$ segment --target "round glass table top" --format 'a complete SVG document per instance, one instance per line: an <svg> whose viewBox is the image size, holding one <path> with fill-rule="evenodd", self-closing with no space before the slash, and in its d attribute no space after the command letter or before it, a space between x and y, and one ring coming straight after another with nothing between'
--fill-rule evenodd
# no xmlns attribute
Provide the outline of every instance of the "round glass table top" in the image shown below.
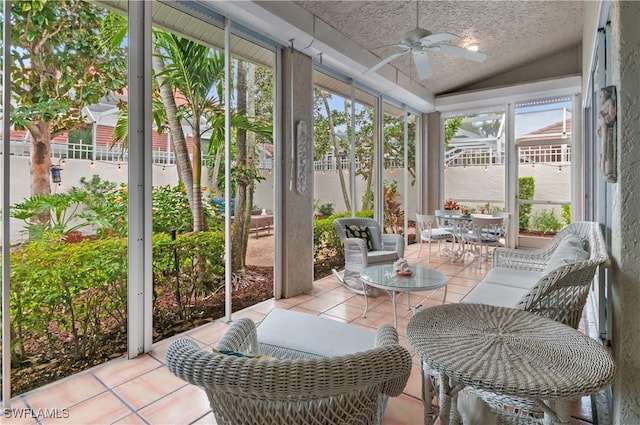
<svg viewBox="0 0 640 425"><path fill-rule="evenodd" d="M409 276L403 276L398 274L395 269L393 264L386 264L384 265L376 265L365 268L361 273L361 277L367 284L378 288L395 291L411 291L432 290L440 288L447 284L447 276L433 269L416 266L408 266L413 273Z"/></svg>

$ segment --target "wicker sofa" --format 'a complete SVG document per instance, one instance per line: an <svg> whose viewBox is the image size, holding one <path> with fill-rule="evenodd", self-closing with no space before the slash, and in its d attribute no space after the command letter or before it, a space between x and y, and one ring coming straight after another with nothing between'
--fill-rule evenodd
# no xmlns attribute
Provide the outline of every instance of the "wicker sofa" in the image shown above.
<svg viewBox="0 0 640 425"><path fill-rule="evenodd" d="M563 228L545 247L535 250L496 248L493 253L493 266L483 280L463 298L462 302L488 304L523 309L564 323L574 328L578 327L582 314L597 267L608 262L608 256L599 224L595 222L575 222Z"/></svg>
<svg viewBox="0 0 640 425"><path fill-rule="evenodd" d="M202 349L191 339L181 339L171 344L167 354L167 363L170 370L181 379L201 387L207 394L217 423L221 425L302 424L381 424L388 397L400 395L406 384L412 367L411 354L399 343L396 329L386 324L379 327L376 333L329 319L291 311L275 310L257 327L251 319L242 318L235 321L220 340L216 351ZM265 359L257 357L258 354L271 356ZM221 353L224 349L235 353ZM357 349L364 351L345 353Z"/></svg>

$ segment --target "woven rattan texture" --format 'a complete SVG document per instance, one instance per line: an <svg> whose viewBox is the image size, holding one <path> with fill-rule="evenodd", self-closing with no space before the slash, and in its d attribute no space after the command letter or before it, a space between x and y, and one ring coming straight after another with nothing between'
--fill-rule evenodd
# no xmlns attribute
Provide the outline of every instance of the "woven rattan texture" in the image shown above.
<svg viewBox="0 0 640 425"><path fill-rule="evenodd" d="M458 304L433 307L419 312L409 323L407 330L409 341L428 367L446 374L452 379L480 389L506 395L537 399L568 399L597 392L611 382L616 371L611 356L595 341L575 330L551 320L518 310L479 304Z"/></svg>
<svg viewBox="0 0 640 425"><path fill-rule="evenodd" d="M399 344L397 331L389 325L382 325L378 330L375 338L376 346L367 351L344 356L314 359L286 359L262 360L215 354L208 350L203 350L191 339L181 339L170 345L167 356L168 367L177 376L204 389L209 399L217 422L222 425L299 424L329 425L334 424L380 424L387 398L400 395L406 384L411 370L411 357L407 350ZM258 344L255 324L251 320L242 318L236 321L224 335L217 347L222 350L244 351L249 354L262 353ZM279 350L277 354L284 355L287 350Z"/></svg>
<svg viewBox="0 0 640 425"><path fill-rule="evenodd" d="M404 239L402 235L396 234L385 234L379 225L374 219L366 218L344 218L334 220L333 225L335 230L342 242L344 247L345 266L344 277L344 281L355 280L360 286L359 277L361 271L369 265L367 245L361 238L348 238L345 232L345 226L349 225L354 226L366 226L372 231L372 237L376 237L374 233L380 238L382 246L382 250L396 253L396 257L388 262L390 263L404 256Z"/></svg>
<svg viewBox="0 0 640 425"><path fill-rule="evenodd" d="M554 270L543 276L533 288L517 303L516 308L523 309L560 322L577 329L579 325L595 272L598 266L608 264L608 257L603 237L597 222L575 222L562 229L545 247L535 250L530 250L499 248L494 250L493 257L493 266L541 272L543 271L561 240L569 234L575 234L581 238L590 254L587 260L569 263Z"/></svg>

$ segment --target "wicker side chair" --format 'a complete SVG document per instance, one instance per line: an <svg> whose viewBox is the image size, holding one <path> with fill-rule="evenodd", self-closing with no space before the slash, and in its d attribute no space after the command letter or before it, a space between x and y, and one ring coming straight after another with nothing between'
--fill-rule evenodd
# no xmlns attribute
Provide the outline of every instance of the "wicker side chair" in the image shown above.
<svg viewBox="0 0 640 425"><path fill-rule="evenodd" d="M374 346L370 350L336 357L293 359L261 359L219 354L201 348L191 339L181 339L171 344L167 356L168 367L175 375L188 382L201 387L207 394L217 423L221 425L300 424L328 425L337 424L381 424L388 397L400 395L406 384L411 370L411 357L407 350L399 344L397 331L389 325L383 325L377 330ZM218 344L217 349L256 355L261 353L254 322L245 317L234 322Z"/></svg>
<svg viewBox="0 0 640 425"><path fill-rule="evenodd" d="M391 264L400 258L404 257L404 236L397 234L385 234L376 220L368 218L343 218L334 220L333 224L336 232L343 243L344 249L345 264L343 278L339 275L334 268L333 272L336 278L346 287L352 291L363 295L367 289L360 278L361 271L368 266L379 264ZM348 237L348 230L349 226L363 226L367 228L371 237L371 244L369 248L366 239L355 237Z"/></svg>

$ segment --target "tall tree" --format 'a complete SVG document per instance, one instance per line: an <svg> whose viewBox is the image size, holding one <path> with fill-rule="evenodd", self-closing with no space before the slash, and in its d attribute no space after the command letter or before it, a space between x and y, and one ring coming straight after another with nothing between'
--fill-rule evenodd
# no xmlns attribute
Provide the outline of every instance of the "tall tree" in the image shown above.
<svg viewBox="0 0 640 425"><path fill-rule="evenodd" d="M330 137L332 146L334 151L337 164L338 175L346 210L351 210L351 204L346 184L342 167L342 157L343 152L348 152L348 150L343 150L340 144L340 140L337 134L336 124L341 124L334 121L334 115L329 105L327 92L321 90L320 92L327 117Z"/></svg>
<svg viewBox="0 0 640 425"><path fill-rule="evenodd" d="M61 133L81 127L87 122L81 110L86 106L95 104L111 93L121 93L126 83L126 50L120 47L104 43L101 34L101 24L107 13L96 5L78 0L55 1L33 0L13 3L12 12L13 21L11 38L12 48L11 81L12 97L15 103L11 116L12 123L16 129L28 129L31 139L31 195L50 194L51 140Z"/></svg>
<svg viewBox="0 0 640 425"><path fill-rule="evenodd" d="M182 105L182 120L186 121L192 130L193 155L192 162L192 197L190 201L193 218L193 231L200 231L204 229L204 217L202 207L202 138L208 127L206 120L215 105L220 103L224 73L224 55L208 47L171 33L156 31L157 58L161 58L165 66L164 71L156 74L156 78L163 78L162 85L168 85L172 88L175 96L180 98Z"/></svg>

